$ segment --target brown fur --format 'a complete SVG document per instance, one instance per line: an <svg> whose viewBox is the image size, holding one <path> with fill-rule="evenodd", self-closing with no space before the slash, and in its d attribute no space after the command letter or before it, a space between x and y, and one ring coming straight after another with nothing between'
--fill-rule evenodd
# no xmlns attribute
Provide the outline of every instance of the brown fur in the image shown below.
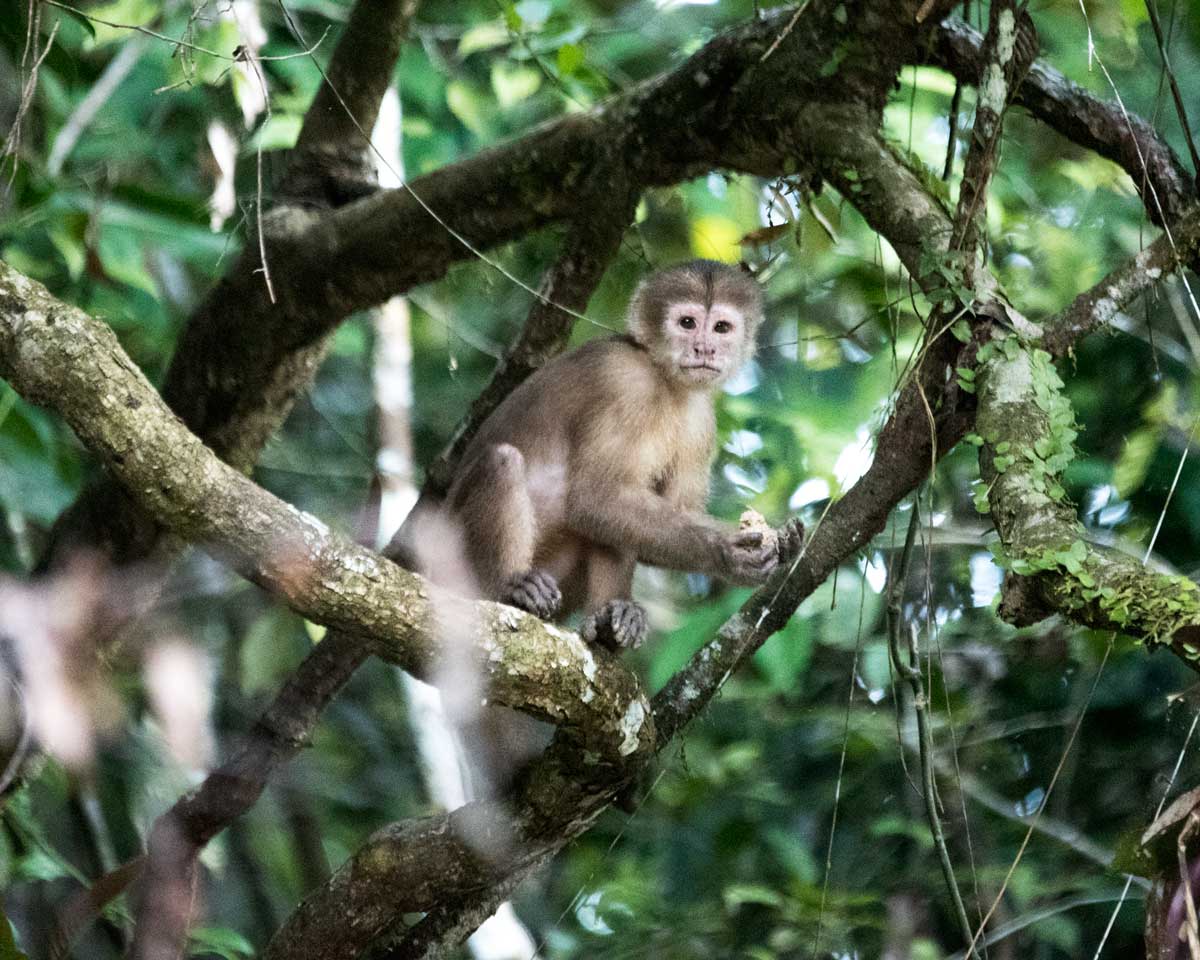
<svg viewBox="0 0 1200 960"><path fill-rule="evenodd" d="M752 277L712 261L696 261L657 273L640 286L630 305L630 334L591 342L551 362L512 393L485 423L465 454L464 464L448 494L447 507L463 524L468 551L485 596L508 600L507 585L533 569L548 572L559 583L562 613L581 608L592 614L610 600L628 598L634 566L639 562L757 584L775 567L761 542L703 514L715 439L712 393L751 356L761 313L761 295ZM669 319L680 304L692 304L683 314L695 330ZM695 361L712 367L695 374L679 365Z"/></svg>
<svg viewBox="0 0 1200 960"><path fill-rule="evenodd" d="M751 357L761 316L761 294L753 278L719 263L696 261L653 274L639 287L630 304L627 335L594 341L554 360L516 389L480 428L447 495L445 509L458 524L481 594L550 618L583 609L585 639L611 647L637 646L646 632L645 613L631 599L632 578L637 562L704 573L742 583L759 584L783 561L800 536L767 537L722 523L704 513L715 443L713 392ZM496 795L519 767L539 751L546 738L513 712L488 708L465 722L462 730L478 795Z"/></svg>

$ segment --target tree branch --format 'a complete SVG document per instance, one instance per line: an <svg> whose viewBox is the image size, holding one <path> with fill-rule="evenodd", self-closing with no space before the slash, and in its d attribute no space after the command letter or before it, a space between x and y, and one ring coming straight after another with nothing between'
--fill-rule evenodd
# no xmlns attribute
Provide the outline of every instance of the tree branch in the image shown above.
<svg viewBox="0 0 1200 960"><path fill-rule="evenodd" d="M930 28L917 23L918 0L865 0L855 22L863 42L842 51L835 5L813 4L784 36L789 10L751 22L715 37L682 65L589 112L564 116L518 139L414 180L409 187L377 194L331 212L284 208L269 213L262 226L278 300L272 304L257 273L259 252L248 250L197 309L180 340L162 392L170 405L213 450L238 469L247 470L320 364L327 335L345 316L441 276L454 263L553 223L573 219L580 196L604 197L616 182L631 196L647 187L679 182L719 167L773 176L795 170L797 159L821 154L829 130L817 121L836 108L863 121L879 115L904 56ZM153 546L155 532L131 514L128 502L109 484L92 487L62 526L61 540L80 530L120 558L142 556ZM954 4L937 0L929 14L934 21ZM820 67L833 61L835 77L821 75Z"/></svg>
<svg viewBox="0 0 1200 960"><path fill-rule="evenodd" d="M491 379L471 405L448 444L428 468L425 494L441 497L449 485L462 454L486 418L512 390L566 346L575 319L573 313L584 312L628 226L637 197L622 190L619 184L614 184L603 204L584 202L554 265L546 272L519 336L509 347L493 371Z"/></svg>
<svg viewBox="0 0 1200 960"><path fill-rule="evenodd" d="M1138 294L1181 266L1194 261L1200 246L1200 219L1194 207L1173 223L1171 235L1163 234L1152 243L1109 273L1103 280L1081 294L1053 320L1046 323L1040 345L1055 357L1064 356L1079 339L1096 329L1106 327L1118 311Z"/></svg>
<svg viewBox="0 0 1200 960"><path fill-rule="evenodd" d="M965 285L970 289L976 288L975 270L976 260L984 246L984 228L987 192L997 166L1003 117L1011 99L1036 55L1038 44L1037 33L1026 9L1013 3L996 1L989 7L989 28L979 53L983 65L978 78L979 95L959 195L951 248L962 256Z"/></svg>
<svg viewBox="0 0 1200 960"><path fill-rule="evenodd" d="M1015 102L1068 139L1118 164L1130 175L1152 221L1162 226L1164 213L1168 224L1181 216L1196 198L1195 184L1172 149L1158 135L1150 123L1135 115L1125 113L1118 104L1098 99L1042 61L1035 62L1017 91ZM941 67L964 82L975 84L984 64L981 34L959 19L946 19L934 33L924 61Z"/></svg>
<svg viewBox="0 0 1200 960"><path fill-rule="evenodd" d="M334 631L317 644L282 687L269 707L257 720L238 749L216 769L210 772L198 789L184 796L156 820L149 834L143 868L135 886L136 924L130 955L133 960L155 960L160 957L178 955L191 919L191 891L195 888L197 862L204 844L257 802L272 773L304 746L321 712L369 655L368 645L358 637Z"/></svg>
<svg viewBox="0 0 1200 960"><path fill-rule="evenodd" d="M371 652L427 679L451 651L437 626L440 617L465 625L470 651L495 701L565 727L598 759L616 763L653 741L651 724L631 726L627 718L632 705L645 703L635 679L611 656L591 651L579 638L501 604L467 601L431 587L425 581L331 531L321 521L282 502L215 457L170 411L121 349L110 329L49 295L45 288L0 262L0 373L24 398L57 410L148 516L186 540L206 547L249 579L278 594L299 614L332 628L370 637Z"/></svg>
<svg viewBox="0 0 1200 960"><path fill-rule="evenodd" d="M1082 625L1122 632L1154 645L1167 645L1195 669L1200 669L1200 588L1185 577L1150 574L1144 565L1118 551L1088 543L1074 507L1066 502L1060 479L1073 454L1074 419L1048 352L1004 333L980 351L978 434L981 442L980 464L989 510L1001 539L1009 571L1000 613L1013 623L1030 624L1057 612ZM1200 252L1200 209L1193 209L1177 224L1174 247L1161 238L1083 294L1047 326L1046 345L1061 353L1075 337L1106 321L1112 313L1162 276L1162 272Z"/></svg>
<svg viewBox="0 0 1200 960"><path fill-rule="evenodd" d="M276 194L301 203L337 206L371 192L377 187L369 141L385 91L389 87L402 46L419 5L419 0L357 0L304 121Z"/></svg>

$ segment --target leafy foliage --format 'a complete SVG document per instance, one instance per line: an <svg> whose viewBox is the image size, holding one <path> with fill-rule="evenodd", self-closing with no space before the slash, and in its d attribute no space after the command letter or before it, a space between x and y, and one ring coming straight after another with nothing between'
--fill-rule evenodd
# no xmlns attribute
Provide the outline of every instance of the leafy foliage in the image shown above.
<svg viewBox="0 0 1200 960"><path fill-rule="evenodd" d="M911 925L911 957L942 958L958 947L915 779L913 711L888 670L882 590L900 538L891 529L815 594L664 758L634 816L613 812L519 895L517 904L552 958L880 956ZM46 9L36 48L49 44L0 204L0 256L109 324L152 380L160 379L185 318L252 233L257 150L270 173L321 79L275 5L262 5L270 113L245 113L256 89L230 58L246 37L218 5L113 0L71 17ZM1055 622L1015 631L993 614L1000 573L990 551L973 447L965 444L938 468L903 605L927 657L942 801L955 866L973 917L990 906L1033 812L1040 807L1087 843L1038 832L1008 886L997 920L1011 924L1014 955L1053 959L1092 954L1123 879L1096 858L1151 819L1195 712L1182 665L1118 639L1093 691L1108 639ZM712 511L731 520L750 504L774 521L799 512L815 527L825 503L860 476L930 308L845 198L786 178L774 183L718 173L648 194L587 314L612 325L645 267L695 255L750 261L766 283L770 317L757 360L721 399ZM755 4L430 0L398 67L407 173L421 174L604 98L673 65L723 27L753 15ZM1154 562L1190 578L1200 573L1200 476L1195 457L1174 474L1196 431L1196 328L1176 281L1167 280L1112 331L1089 338L1057 371L1042 357L1043 375L1064 378L1073 411L1057 411L1060 445L1030 452L1057 472L1072 445L1076 454L1054 496L1075 503L1090 534L1141 553L1161 518ZM397 677L372 663L329 709L311 747L240 824L216 839L205 856L205 926L192 932L196 955L250 957L308 888L377 826L427 809ZM109 665L117 706L90 770L70 772L48 757L6 802L0 827L0 885L17 940L0 936L0 957L41 954L52 933L48 920L89 880L139 851L149 824L192 779L166 748L134 644ZM1056 309L1147 240L1151 229L1126 175L1013 112L987 213L991 259L1013 304L1034 318ZM256 478L293 504L354 530L376 471L370 318L345 323L315 384L262 457ZM439 451L525 314L530 297L478 261L413 294L413 427L418 465ZM212 664L218 749L242 733L313 639L297 618L195 557L160 611ZM65 427L0 384L0 570L28 573L56 516L79 494L91 466ZM632 660L651 688L663 683L745 596L693 578L648 572L639 584L657 634ZM1091 27L1126 103L1182 147L1141 5L1093 5ZM953 81L929 68L908 70L886 113L896 150L936 171L944 161ZM1088 69L1086 33L1075 0L1053 0L1035 11L1046 57L1075 81L1107 97L1104 76ZM20 0L0 0L0 119L15 118L27 12ZM215 232L208 211L217 171L206 137L217 120L236 137L236 207ZM1170 57L1181 80L1200 77L1200 18L1180 4ZM553 255L551 233L493 252L503 268L533 283ZM304 0L287 6L309 44L346 18L342 2ZM84 939L79 956L115 956L129 916L120 899ZM134 60L55 168L49 160L120 56ZM1128 957L1141 948L1140 912L1127 906L1118 916L1107 955ZM1052 796L1045 794L1078 712L1085 719ZM1173 789L1195 785L1200 763L1193 743ZM99 21L141 25L193 46L178 46ZM971 91L965 91L958 129L969 129ZM1071 549L1042 561L1071 568ZM930 263L955 285L956 264ZM604 332L580 322L576 341Z"/></svg>

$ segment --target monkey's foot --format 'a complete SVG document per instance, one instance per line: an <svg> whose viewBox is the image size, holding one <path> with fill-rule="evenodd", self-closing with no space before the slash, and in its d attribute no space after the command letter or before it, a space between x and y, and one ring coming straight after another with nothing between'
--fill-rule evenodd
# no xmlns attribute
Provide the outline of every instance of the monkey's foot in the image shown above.
<svg viewBox="0 0 1200 960"><path fill-rule="evenodd" d="M519 608L542 619L550 619L558 612L562 601L562 596L555 578L546 571L536 569L515 576L508 581L501 596L500 601Z"/></svg>
<svg viewBox="0 0 1200 960"><path fill-rule="evenodd" d="M647 619L644 609L632 600L611 600L583 620L580 632L585 641L614 650L638 648L644 640L647 632Z"/></svg>

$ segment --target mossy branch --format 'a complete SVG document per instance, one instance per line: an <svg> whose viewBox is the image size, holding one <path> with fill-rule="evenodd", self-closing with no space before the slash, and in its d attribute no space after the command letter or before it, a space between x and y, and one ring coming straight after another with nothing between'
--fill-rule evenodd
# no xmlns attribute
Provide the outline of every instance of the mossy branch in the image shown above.
<svg viewBox="0 0 1200 960"><path fill-rule="evenodd" d="M188 542L199 545L254 582L277 594L302 616L335 629L370 638L372 653L430 680L449 654L477 666L493 700L571 729L585 750L618 766L628 754L649 750L655 741L649 706L635 678L614 658L588 648L579 637L507 606L457 598L329 529L324 523L278 499L220 460L183 425L123 351L110 328L54 298L40 285L0 262L0 374L27 400L54 408L149 517ZM453 641L438 624L457 623L463 650L450 650ZM644 722L630 728L631 710Z"/></svg>
<svg viewBox="0 0 1200 960"><path fill-rule="evenodd" d="M983 488L976 503L991 513L1002 544L1000 559L1010 572L1000 613L1015 623L1030 623L1057 612L1082 625L1123 632L1151 645L1166 645L1200 670L1200 587L1184 577L1153 574L1134 559L1114 550L1090 544L1062 485L1062 474L1071 460L1076 432L1073 412L1062 392L1063 385L1048 353L1010 334L982 347L979 355L977 434Z"/></svg>

